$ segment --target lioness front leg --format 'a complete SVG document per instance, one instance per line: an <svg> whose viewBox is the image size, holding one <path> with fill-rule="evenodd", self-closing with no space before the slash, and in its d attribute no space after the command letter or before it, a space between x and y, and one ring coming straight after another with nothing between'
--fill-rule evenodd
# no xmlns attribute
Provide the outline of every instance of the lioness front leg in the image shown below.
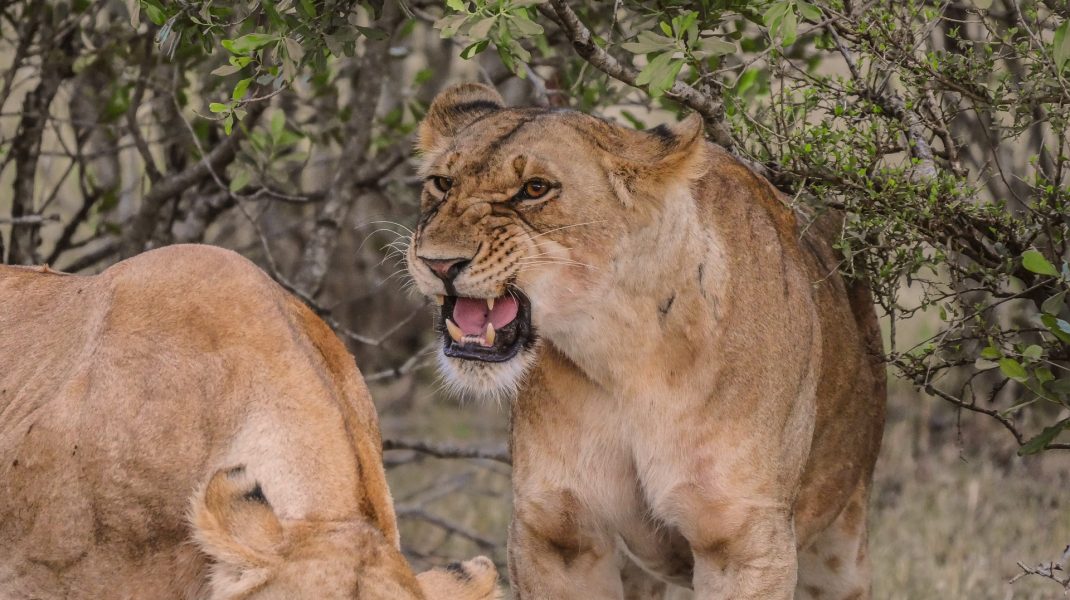
<svg viewBox="0 0 1070 600"><path fill-rule="evenodd" d="M789 600L793 597L797 576L797 552L791 514L787 508L734 507L709 510L704 514L698 515L694 523L685 533L691 543L695 561L693 585L696 600Z"/></svg>
<svg viewBox="0 0 1070 600"><path fill-rule="evenodd" d="M516 600L620 600L623 595L619 564L613 540L604 532L595 531L580 510L574 496L566 491L541 494L538 500L517 499L508 542L510 577Z"/></svg>

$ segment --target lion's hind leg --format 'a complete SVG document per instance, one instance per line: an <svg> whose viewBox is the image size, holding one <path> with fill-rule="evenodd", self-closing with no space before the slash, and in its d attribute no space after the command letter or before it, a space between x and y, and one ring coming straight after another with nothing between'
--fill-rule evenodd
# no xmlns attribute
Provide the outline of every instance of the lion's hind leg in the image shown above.
<svg viewBox="0 0 1070 600"><path fill-rule="evenodd" d="M798 582L795 596L796 600L870 600L871 575L867 544L868 493L864 484L860 484L839 516L809 544L799 550Z"/></svg>

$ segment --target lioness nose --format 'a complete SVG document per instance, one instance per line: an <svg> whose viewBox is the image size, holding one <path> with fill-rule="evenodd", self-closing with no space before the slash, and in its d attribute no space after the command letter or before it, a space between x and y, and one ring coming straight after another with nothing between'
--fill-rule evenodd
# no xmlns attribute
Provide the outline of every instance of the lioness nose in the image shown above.
<svg viewBox="0 0 1070 600"><path fill-rule="evenodd" d="M470 263L470 260L463 258L433 259L421 257L420 260L424 262L437 276L445 282L450 282L457 277L461 270Z"/></svg>

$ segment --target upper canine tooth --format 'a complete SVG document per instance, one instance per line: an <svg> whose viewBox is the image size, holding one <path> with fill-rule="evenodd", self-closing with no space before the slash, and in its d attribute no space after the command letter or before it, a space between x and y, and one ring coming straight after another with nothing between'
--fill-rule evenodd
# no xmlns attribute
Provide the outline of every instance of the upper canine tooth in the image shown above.
<svg viewBox="0 0 1070 600"><path fill-rule="evenodd" d="M483 340L483 344L488 347L493 346L495 341L496 333L492 323L488 321L486 325L486 328Z"/></svg>
<svg viewBox="0 0 1070 600"><path fill-rule="evenodd" d="M495 298L487 298L486 301L486 305L487 303L488 310L493 310L496 300Z"/></svg>
<svg viewBox="0 0 1070 600"><path fill-rule="evenodd" d="M459 326L454 323L451 319L447 318L445 322L448 331L451 338L456 342L460 343L463 337L463 333Z"/></svg>
<svg viewBox="0 0 1070 600"><path fill-rule="evenodd" d="M435 295L435 301L436 305L441 306L444 304L444 296L442 295Z"/></svg>

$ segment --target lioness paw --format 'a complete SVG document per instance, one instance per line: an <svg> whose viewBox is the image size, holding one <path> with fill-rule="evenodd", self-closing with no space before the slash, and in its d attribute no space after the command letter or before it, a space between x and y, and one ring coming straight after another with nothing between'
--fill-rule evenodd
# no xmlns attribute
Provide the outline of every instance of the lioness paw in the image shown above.
<svg viewBox="0 0 1070 600"><path fill-rule="evenodd" d="M498 573L494 564L488 557L480 556L467 561L451 563L445 567L432 569L416 576L427 600L499 600L503 596L498 586Z"/></svg>

